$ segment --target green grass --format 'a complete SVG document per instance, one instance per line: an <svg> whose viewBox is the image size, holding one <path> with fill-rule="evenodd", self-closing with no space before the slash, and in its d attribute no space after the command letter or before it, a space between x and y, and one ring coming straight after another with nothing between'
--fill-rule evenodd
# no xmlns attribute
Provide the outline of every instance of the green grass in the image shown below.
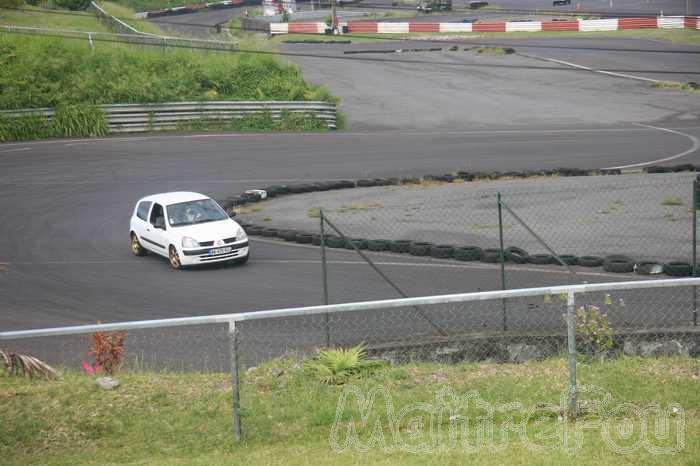
<svg viewBox="0 0 700 466"><path fill-rule="evenodd" d="M23 5L21 10L16 10L0 9L0 25L10 25L44 27L58 29L68 29L95 32L111 32L110 29L99 21L94 14L86 12L80 12L65 10L47 10L27 5Z"/></svg>
<svg viewBox="0 0 700 466"><path fill-rule="evenodd" d="M684 205L684 203L682 199L678 197L668 197L663 200L661 204L664 206L680 206Z"/></svg>
<svg viewBox="0 0 700 466"><path fill-rule="evenodd" d="M415 364L390 367L366 378L355 379L347 386L328 386L314 381L292 360L275 361L245 373L241 392L244 442L236 445L232 438L230 375L222 374L119 373L120 388L102 392L87 376L67 372L60 380L48 382L0 376L0 455L4 464L86 464L129 463L165 465L180 464L454 464L693 464L700 454L700 399L698 395L698 360L689 358L655 359L622 358L616 360L578 365L580 384L598 387L598 392L582 391L583 416L577 422L560 421L559 401L567 386L566 363L562 358L523 364ZM624 426L633 428L632 440L613 439L628 446L638 439L642 421L633 406L648 408L656 404L665 409L675 404L683 410L670 418L670 436L659 440L652 424L647 425L652 445L671 447L676 444L677 425L684 421L683 449L675 454L655 455L641 447L624 454L612 450L602 433L607 426L614 435ZM377 398L365 424L361 423L358 399L347 395L340 411L339 402L348 386L366 395L372 389L385 391L396 415L406 413L399 421L389 419L385 398ZM336 446L343 446L349 427L355 425L358 439L369 448L365 451L334 449L331 434L338 414ZM447 406L439 400L452 402L453 410L434 414L433 433L418 423L421 405L429 410ZM489 419L495 430L492 445L474 438L476 422L483 427ZM571 451L565 450L553 434L567 432ZM389 450L368 442L373 434L381 433ZM466 439L471 443L449 442L449 429ZM472 429L465 438L458 429L467 418ZM501 407L489 414L486 404ZM510 432L501 445L500 432ZM428 447L411 451L410 445Z"/></svg>
<svg viewBox="0 0 700 466"><path fill-rule="evenodd" d="M652 88L667 89L678 89L687 91L693 93L700 93L700 88L691 86L689 84L669 82L655 82L650 85Z"/></svg>
<svg viewBox="0 0 700 466"><path fill-rule="evenodd" d="M123 21L141 32L149 33L153 34L171 36L176 35L171 31L166 32L152 22L136 18L134 10L118 3L101 1L99 3L105 11Z"/></svg>

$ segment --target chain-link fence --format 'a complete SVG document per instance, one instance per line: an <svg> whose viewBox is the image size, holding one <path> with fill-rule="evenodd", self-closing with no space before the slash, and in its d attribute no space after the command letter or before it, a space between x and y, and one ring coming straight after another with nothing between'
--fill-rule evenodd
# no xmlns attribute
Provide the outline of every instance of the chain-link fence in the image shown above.
<svg viewBox="0 0 700 466"><path fill-rule="evenodd" d="M576 357L607 358L622 353L652 356L660 354L698 355L700 333L686 323L693 306L686 297L700 282L698 278L579 285L419 297L235 314L0 333L0 347L6 351L32 354L50 363L78 370L82 362L89 360L90 333L126 331L128 352L124 368L131 370L173 370L231 372L234 395L234 419L240 435L239 406L246 403L237 396L248 368L278 357L294 357L300 361L315 354L319 348L334 346L348 347L363 343L371 356L397 364L420 361L455 363L464 361L517 362L559 357L565 362L560 371L568 371L570 388L569 409L576 413ZM501 327L504 308L508 310L509 328L505 332ZM663 318L663 337L659 331L659 318ZM649 316L654 316L654 327L648 328Z"/></svg>

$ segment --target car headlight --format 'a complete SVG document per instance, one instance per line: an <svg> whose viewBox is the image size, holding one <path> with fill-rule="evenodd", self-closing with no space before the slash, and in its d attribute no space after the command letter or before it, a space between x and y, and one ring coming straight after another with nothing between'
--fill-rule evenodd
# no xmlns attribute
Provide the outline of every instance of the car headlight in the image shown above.
<svg viewBox="0 0 700 466"><path fill-rule="evenodd" d="M244 229L243 228L239 228L236 237L236 241L241 241L247 239L247 235Z"/></svg>
<svg viewBox="0 0 700 466"><path fill-rule="evenodd" d="M198 242L192 238L190 237L183 237L182 239L182 243L181 243L183 248L196 248L200 246Z"/></svg>

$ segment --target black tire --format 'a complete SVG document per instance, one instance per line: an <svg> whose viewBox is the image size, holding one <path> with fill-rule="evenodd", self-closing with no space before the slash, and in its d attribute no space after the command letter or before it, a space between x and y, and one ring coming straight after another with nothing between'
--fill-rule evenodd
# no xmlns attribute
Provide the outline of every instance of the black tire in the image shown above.
<svg viewBox="0 0 700 466"><path fill-rule="evenodd" d="M368 242L366 239L360 238L352 238L347 241L345 248L348 249L354 250L353 246L354 244L354 247L360 250L364 250L368 248Z"/></svg>
<svg viewBox="0 0 700 466"><path fill-rule="evenodd" d="M558 262L555 257L553 263L557 265L577 265L578 263L578 257L574 255L566 254L562 255L559 255L559 258L565 263L563 264L562 264Z"/></svg>
<svg viewBox="0 0 700 466"><path fill-rule="evenodd" d="M344 248L345 246L345 241L343 238L336 236L328 236L326 239L326 245L330 248Z"/></svg>
<svg viewBox="0 0 700 466"><path fill-rule="evenodd" d="M317 246L321 246L321 235L319 234L312 234L311 244Z"/></svg>
<svg viewBox="0 0 700 466"><path fill-rule="evenodd" d="M251 236L256 236L261 235L264 229L264 227L255 225L251 225L246 229L246 233Z"/></svg>
<svg viewBox="0 0 700 466"><path fill-rule="evenodd" d="M368 243L368 249L371 251L385 251L389 249L390 241L388 240L380 239L377 239L373 240L369 240Z"/></svg>
<svg viewBox="0 0 700 466"><path fill-rule="evenodd" d="M182 267L179 256L175 247L171 245L170 247L169 245L168 255L169 263L172 269L177 270L181 269Z"/></svg>
<svg viewBox="0 0 700 466"><path fill-rule="evenodd" d="M660 166L649 166L644 169L646 173L652 174L661 173L665 173L670 171L669 168Z"/></svg>
<svg viewBox="0 0 700 466"><path fill-rule="evenodd" d="M303 193L308 191L308 189L306 185L300 184L296 184L298 185L291 185L287 188L289 188L289 193L294 194L298 194Z"/></svg>
<svg viewBox="0 0 700 466"><path fill-rule="evenodd" d="M297 233L295 240L297 243L302 244L311 244L312 242L312 235L313 234L300 232L301 233Z"/></svg>
<svg viewBox="0 0 700 466"><path fill-rule="evenodd" d="M679 164L681 165L676 165L672 167L672 171L674 172L678 172L695 171L695 169L694 165L690 164Z"/></svg>
<svg viewBox="0 0 700 466"><path fill-rule="evenodd" d="M635 264L634 270L636 274L643 275L649 275L660 274L664 272L664 265L654 261L641 261Z"/></svg>
<svg viewBox="0 0 700 466"><path fill-rule="evenodd" d="M277 237L278 230L275 228L264 228L261 233L262 236L265 237Z"/></svg>
<svg viewBox="0 0 700 466"><path fill-rule="evenodd" d="M509 247L503 252L509 261L518 264L523 264L528 262L528 256L529 256L528 252L523 249L516 247Z"/></svg>
<svg viewBox="0 0 700 466"><path fill-rule="evenodd" d="M376 185L374 179L361 179L357 181L357 186L360 187L371 187Z"/></svg>
<svg viewBox="0 0 700 466"><path fill-rule="evenodd" d="M629 273L634 271L635 261L630 258L626 256L620 255L611 255L606 257L603 266L604 270L608 272L615 273Z"/></svg>
<svg viewBox="0 0 700 466"><path fill-rule="evenodd" d="M136 234L132 232L131 235L131 250L134 255L142 257L147 255L147 251L141 244Z"/></svg>
<svg viewBox="0 0 700 466"><path fill-rule="evenodd" d="M454 257L454 246L450 245L433 245L430 251L430 255L435 258L450 258Z"/></svg>
<svg viewBox="0 0 700 466"><path fill-rule="evenodd" d="M598 267L604 264L604 260L602 257L596 256L580 256L578 259L578 265L586 267Z"/></svg>
<svg viewBox="0 0 700 466"><path fill-rule="evenodd" d="M487 263L499 263L501 260L501 250L497 248L488 248L483 250L481 260Z"/></svg>
<svg viewBox="0 0 700 466"><path fill-rule="evenodd" d="M348 180L342 180L338 182L338 189L351 189L356 187L356 185L354 181Z"/></svg>
<svg viewBox="0 0 700 466"><path fill-rule="evenodd" d="M409 251L410 254L416 256L427 256L430 254L432 243L428 242L414 242L410 244Z"/></svg>
<svg viewBox="0 0 700 466"><path fill-rule="evenodd" d="M455 249L454 254L455 259L461 261L478 261L482 259L483 251L481 248L474 246L465 246L463 247L459 247Z"/></svg>
<svg viewBox="0 0 700 466"><path fill-rule="evenodd" d="M287 230L284 235L283 237L285 241L290 242L294 242L297 240L297 236L300 232L293 230Z"/></svg>
<svg viewBox="0 0 700 466"><path fill-rule="evenodd" d="M554 260L553 256L549 254L534 254L528 256L528 263L533 264L542 265L553 264Z"/></svg>
<svg viewBox="0 0 700 466"><path fill-rule="evenodd" d="M389 251L396 253L409 253L412 242L411 240L395 240L389 243Z"/></svg>
<svg viewBox="0 0 700 466"><path fill-rule="evenodd" d="M692 276L693 272L693 269L691 264L683 262L677 262L673 261L664 264L663 269L664 273L670 276L679 277Z"/></svg>

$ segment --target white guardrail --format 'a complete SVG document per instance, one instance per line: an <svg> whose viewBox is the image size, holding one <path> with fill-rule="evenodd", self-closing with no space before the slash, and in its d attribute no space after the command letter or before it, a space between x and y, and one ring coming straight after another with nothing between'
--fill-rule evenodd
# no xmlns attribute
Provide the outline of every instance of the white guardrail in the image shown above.
<svg viewBox="0 0 700 466"><path fill-rule="evenodd" d="M337 108L334 103L319 101L214 101L210 102L189 102L146 104L116 104L99 106L105 113L110 133L133 133L171 129L175 129L188 123L204 120L224 120L268 112L273 120L279 120L284 113L313 115L327 125L329 129L335 129ZM19 118L34 115L41 115L51 119L56 111L48 108L29 109L0 111L0 116Z"/></svg>
<svg viewBox="0 0 700 466"><path fill-rule="evenodd" d="M0 341L27 338L74 335L103 331L119 331L213 324L228 324L230 345L231 361L233 428L236 439L240 441L241 437L239 355L237 322L265 319L377 310L415 306L472 302L523 297L551 295L566 295L567 351L569 378L568 414L575 417L577 413L576 350L576 327L575 312L576 294L607 291L665 288L696 286L700 285L700 278L674 279L572 285L470 293L421 297L293 308L287 309L205 316L77 326L18 331L0 332Z"/></svg>

